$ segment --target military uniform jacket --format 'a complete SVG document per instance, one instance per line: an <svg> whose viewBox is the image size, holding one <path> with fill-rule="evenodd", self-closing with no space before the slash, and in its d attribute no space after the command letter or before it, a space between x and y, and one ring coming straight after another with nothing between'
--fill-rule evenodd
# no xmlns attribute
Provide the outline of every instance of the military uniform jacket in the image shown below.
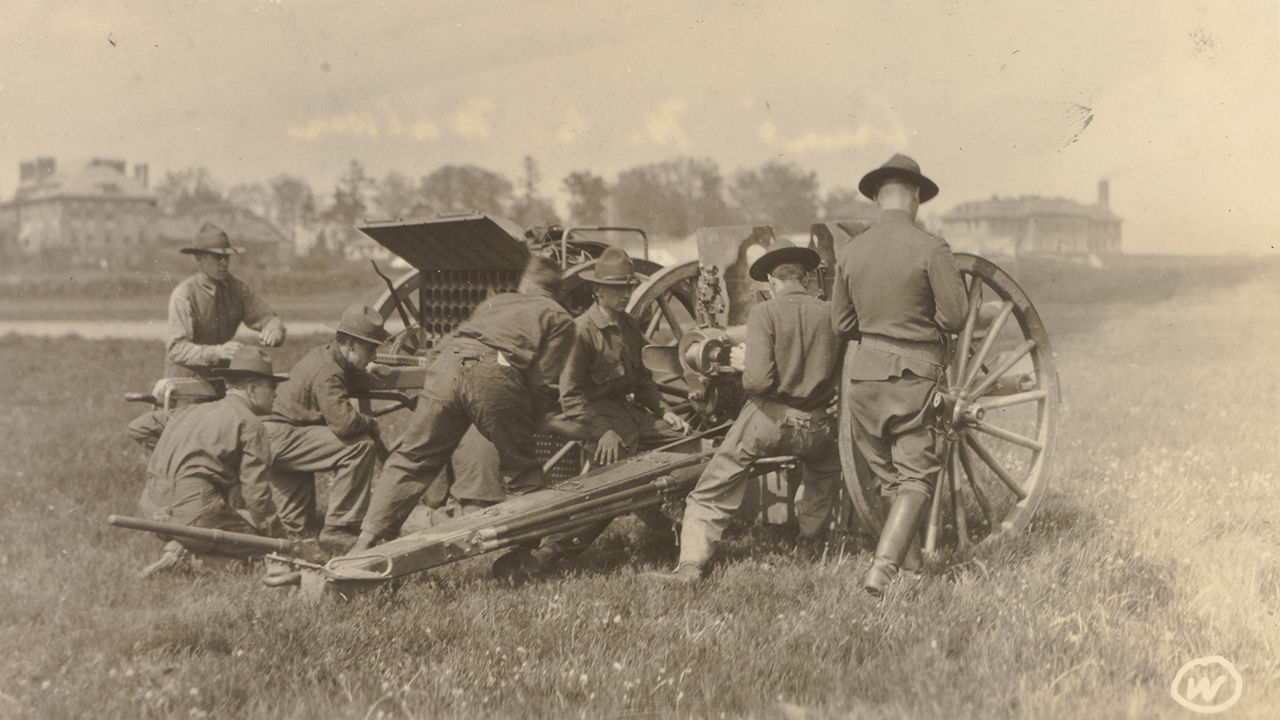
<svg viewBox="0 0 1280 720"><path fill-rule="evenodd" d="M649 370L642 364L641 353L646 341L637 321L624 312L615 320L610 321L598 304L594 304L574 321L576 327L575 342L560 378L561 407L568 418L583 425L589 438L596 439L611 427L593 409L592 404L602 400L623 400L630 394L637 405L659 416L662 411L661 394Z"/></svg>
<svg viewBox="0 0 1280 720"><path fill-rule="evenodd" d="M166 377L188 377L198 375L197 370L227 365L218 359L215 346L233 340L240 323L259 331L276 315L241 279L230 276L223 283L215 282L203 273L198 273L181 282L172 292L169 300L166 348Z"/></svg>
<svg viewBox="0 0 1280 720"><path fill-rule="evenodd" d="M151 456L147 471L149 489L156 481L196 478L208 484L226 498L239 486L239 491L254 521L262 528L271 511L267 471L273 459L265 427L249 406L247 400L238 395L229 395L218 401L184 407L172 414Z"/></svg>
<svg viewBox="0 0 1280 720"><path fill-rule="evenodd" d="M946 241L915 226L904 210L885 210L877 224L847 242L837 254L838 270L833 289L832 320L835 332L844 340L866 339L849 363L852 380L880 380L901 376L906 370L922 378L937 379L943 362L940 330L960 332L967 315L967 294L953 255Z"/></svg>
<svg viewBox="0 0 1280 720"><path fill-rule="evenodd" d="M345 440L369 434L377 423L373 417L361 413L351 406L348 385L348 373L358 373L362 370L347 370L345 360L337 343L333 342L309 351L290 371L290 379L278 386L272 414L268 420L272 422L282 422L297 426L314 426L327 425L337 437Z"/></svg>
<svg viewBox="0 0 1280 720"><path fill-rule="evenodd" d="M742 381L744 389L753 396L778 402L802 411L813 411L826 407L834 398L837 387L841 350L839 340L832 329L831 305L812 296L797 282L788 281L780 289L776 297L753 307L748 315L746 348Z"/></svg>
<svg viewBox="0 0 1280 720"><path fill-rule="evenodd" d="M454 332L456 337L471 338L502 354L506 362L524 373L528 388L535 398L534 409L544 411L555 407L557 396L556 386L575 339L575 328L572 317L550 296L543 294L507 293L493 296L478 306L468 320Z"/></svg>

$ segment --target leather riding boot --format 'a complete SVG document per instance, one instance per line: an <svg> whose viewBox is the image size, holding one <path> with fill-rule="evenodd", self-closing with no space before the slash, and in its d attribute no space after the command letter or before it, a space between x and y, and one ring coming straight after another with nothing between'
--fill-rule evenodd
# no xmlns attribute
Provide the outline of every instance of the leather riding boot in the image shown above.
<svg viewBox="0 0 1280 720"><path fill-rule="evenodd" d="M912 491L898 493L892 504L881 533L872 567L864 582L864 590L875 596L880 597L889 583L896 575L908 553L910 545L918 531L919 523L929 498L925 493Z"/></svg>

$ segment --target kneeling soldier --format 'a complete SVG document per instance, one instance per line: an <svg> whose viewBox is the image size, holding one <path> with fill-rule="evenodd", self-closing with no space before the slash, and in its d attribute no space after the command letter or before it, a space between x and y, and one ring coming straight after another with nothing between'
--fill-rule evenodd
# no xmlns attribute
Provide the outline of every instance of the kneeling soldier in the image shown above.
<svg viewBox="0 0 1280 720"><path fill-rule="evenodd" d="M274 517L267 477L272 455L267 432L259 417L270 413L277 385L288 375L273 374L271 358L260 347L240 347L227 368L216 371L226 379L227 395L219 401L182 407L173 413L161 434L148 464L145 488L139 504L144 517L156 521L249 534L268 534ZM161 560L142 571L144 576L179 564L185 551L246 558L246 554L198 540L169 541Z"/></svg>
<svg viewBox="0 0 1280 720"><path fill-rule="evenodd" d="M316 510L315 472L333 472L323 528L318 536L321 547L332 554L343 554L355 541L368 504L368 489L375 465L380 433L376 419L355 409L350 403L349 382L353 375L364 372L375 357L377 348L387 337L382 318L370 307L356 304L345 311L333 342L309 351L291 370L290 379L279 387L273 413L265 423L272 450L271 483L282 525L292 538L302 538L315 532L307 527Z"/></svg>
<svg viewBox="0 0 1280 720"><path fill-rule="evenodd" d="M803 282L821 261L817 252L780 239L748 269L752 279L768 282L774 297L750 309L742 384L750 397L731 429L687 498L681 534L679 562L674 573L646 573L647 577L667 582L692 583L699 580L734 511L741 506L753 463L761 458L780 455L798 455L803 462L804 492L795 504L801 532L800 545L811 553L830 514L841 471L836 435L836 419L829 411L836 394L840 353L838 341L831 327L830 305L808 294Z"/></svg>

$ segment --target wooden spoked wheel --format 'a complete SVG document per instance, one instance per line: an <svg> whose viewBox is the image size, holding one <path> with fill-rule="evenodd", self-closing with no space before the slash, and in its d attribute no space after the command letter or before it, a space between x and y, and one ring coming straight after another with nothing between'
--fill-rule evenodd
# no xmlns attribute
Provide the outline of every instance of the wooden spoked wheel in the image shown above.
<svg viewBox="0 0 1280 720"><path fill-rule="evenodd" d="M969 254L955 255L967 287L970 311L961 334L948 337L944 387L936 398L940 429L937 445L942 465L923 535L926 553L935 553L939 545L952 543L964 553L976 542L1021 531L1027 525L1047 490L1056 440L1060 392L1054 358L1046 330L1030 300L1007 273L989 261ZM865 529L877 535L884 520L879 500L879 482L853 448L847 413L842 413L839 445L846 469L856 463L859 493L852 493L853 504Z"/></svg>
<svg viewBox="0 0 1280 720"><path fill-rule="evenodd" d="M696 260L658 269L643 283L634 290L626 311L640 321L646 337L653 343L663 345L676 345L686 332L696 326L694 302L696 295L699 268Z"/></svg>

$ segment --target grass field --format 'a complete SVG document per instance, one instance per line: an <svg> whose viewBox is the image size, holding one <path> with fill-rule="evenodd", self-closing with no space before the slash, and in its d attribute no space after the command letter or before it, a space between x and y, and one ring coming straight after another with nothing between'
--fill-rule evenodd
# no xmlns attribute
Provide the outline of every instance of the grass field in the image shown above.
<svg viewBox="0 0 1280 720"><path fill-rule="evenodd" d="M119 400L123 391L147 388L160 371L159 347L150 343L0 338L0 437L4 437L0 485L0 717L187 718L561 717L950 718L1193 718L1170 697L1169 685L1185 662L1212 654L1228 658L1242 675L1243 697L1222 718L1272 718L1280 715L1280 497L1275 490L1280 423L1280 280L1274 277L1228 290L1199 291L1154 304L1042 306L1057 353L1065 406L1052 488L1028 532L971 560L955 558L875 602L859 589L870 556L836 548L821 564L799 564L771 530L734 537L711 578L695 590L649 588L633 574L671 561L669 542L624 519L564 574L548 582L513 590L490 581L484 560L458 564L355 599L309 607L246 574L135 580L135 572L159 552L157 539L105 526L108 513L134 514L146 458L123 431L138 409ZM286 366L317 340L294 338L279 355Z"/></svg>

